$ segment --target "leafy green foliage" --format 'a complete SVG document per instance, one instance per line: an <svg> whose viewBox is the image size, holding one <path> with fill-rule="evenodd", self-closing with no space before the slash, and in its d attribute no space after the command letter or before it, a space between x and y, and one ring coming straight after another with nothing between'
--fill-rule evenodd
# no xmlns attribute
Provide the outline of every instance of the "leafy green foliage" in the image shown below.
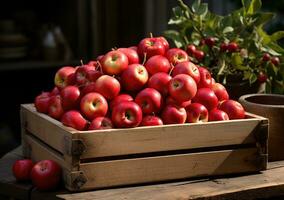
<svg viewBox="0 0 284 200"><path fill-rule="evenodd" d="M171 39L178 48L186 49L189 44L194 44L197 48L205 53L205 57L201 62L194 58L194 55L190 55L193 62L208 67L211 71L215 79L221 81L226 82L229 76L241 75L243 80L248 81L252 84L257 82L258 76L261 73L266 74L268 78L266 82L266 92L279 93L284 94L284 64L275 65L270 61L262 61L263 53L267 53L271 56L276 56L283 60L284 50L278 43L279 40L284 38L284 31L275 32L270 35L262 28L274 17L274 13L261 11L262 0L241 0L243 7L230 13L225 16L218 15L208 10L208 5L200 0L195 0L190 7L181 0L177 0L179 6L173 9L173 14L168 23L171 28L164 33L167 38ZM237 51L222 51L219 46L223 43L227 44L231 42L236 42L239 47ZM209 37L214 39L215 43L211 47L204 44L204 40Z"/></svg>

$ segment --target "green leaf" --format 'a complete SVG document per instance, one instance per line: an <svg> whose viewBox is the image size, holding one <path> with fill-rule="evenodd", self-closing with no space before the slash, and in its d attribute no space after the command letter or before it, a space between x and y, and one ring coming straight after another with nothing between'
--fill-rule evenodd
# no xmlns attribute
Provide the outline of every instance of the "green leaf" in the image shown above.
<svg viewBox="0 0 284 200"><path fill-rule="evenodd" d="M195 14L197 12L200 6L201 2L200 0L195 0L192 5L192 10Z"/></svg>
<svg viewBox="0 0 284 200"><path fill-rule="evenodd" d="M249 15L253 14L261 8L262 4L261 0L242 0L242 3L245 8L245 9L246 14L250 14Z"/></svg>
<svg viewBox="0 0 284 200"><path fill-rule="evenodd" d="M257 27L257 31L258 35L262 38L262 42L264 45L270 43L271 41L271 39L269 35L263 30L262 26L258 26L260 27Z"/></svg>
<svg viewBox="0 0 284 200"><path fill-rule="evenodd" d="M173 40L173 43L174 41L176 47L179 48L180 48L186 45L184 40L183 38L178 31L172 30L168 30L164 32L164 36L172 40Z"/></svg>
<svg viewBox="0 0 284 200"><path fill-rule="evenodd" d="M231 62L232 60L232 64L236 69L237 66L241 66L243 63L242 58L239 53L233 53L232 55L232 59Z"/></svg>
<svg viewBox="0 0 284 200"><path fill-rule="evenodd" d="M268 12L260 12L262 13L258 12L260 13L255 13L252 17L254 18L254 22L253 25L256 26L263 25L265 24L272 19L275 15L274 13Z"/></svg>
<svg viewBox="0 0 284 200"><path fill-rule="evenodd" d="M182 10L178 5L176 8L175 6L172 10L173 13L175 17L181 17L182 15Z"/></svg>
<svg viewBox="0 0 284 200"><path fill-rule="evenodd" d="M230 33L228 32L233 32L234 30L234 28L230 26L228 26L223 29L223 34Z"/></svg>
<svg viewBox="0 0 284 200"><path fill-rule="evenodd" d="M284 49L276 43L274 42L269 42L271 43L267 44L267 46L276 52L278 52L273 54L273 55L278 56L281 54L284 54ZM272 54L272 51L271 52Z"/></svg>
<svg viewBox="0 0 284 200"><path fill-rule="evenodd" d="M252 73L251 74L249 78L249 80L250 84L254 83L257 79L257 78L256 74Z"/></svg>
<svg viewBox="0 0 284 200"><path fill-rule="evenodd" d="M280 39L284 38L284 31L278 31L276 32L271 35L271 39L272 41L276 41Z"/></svg>

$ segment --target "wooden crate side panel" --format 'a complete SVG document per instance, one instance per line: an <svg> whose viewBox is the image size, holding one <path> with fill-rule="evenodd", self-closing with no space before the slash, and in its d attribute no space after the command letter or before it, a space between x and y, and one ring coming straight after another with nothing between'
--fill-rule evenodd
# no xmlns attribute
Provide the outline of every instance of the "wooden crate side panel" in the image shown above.
<svg viewBox="0 0 284 200"><path fill-rule="evenodd" d="M25 132L28 132L32 134L53 148L62 153L65 153L69 150L65 149L71 145L67 145L65 144L72 141L72 133L63 127L59 121L55 120L44 114L43 114L36 112L35 108L33 104L25 104L27 105L22 105L21 110L22 116L22 126L24 126Z"/></svg>
<svg viewBox="0 0 284 200"><path fill-rule="evenodd" d="M177 155L171 156L149 157L147 158L131 159L80 164L80 170L87 178L87 182L80 190L86 190L94 188L98 188L123 185L161 181L187 178L191 177L210 176L249 172L255 172L261 170L261 166L257 164L257 148L246 148L248 149L233 150L229 150L210 152ZM67 187L72 190L71 182L67 183Z"/></svg>
<svg viewBox="0 0 284 200"><path fill-rule="evenodd" d="M86 146L86 150L80 158L105 157L103 156L123 155L141 153L152 152L198 148L242 144L255 143L254 130L261 121L257 119L250 119L246 120L230 121L220 123L192 124L187 124L152 127L144 127L132 129L104 130L106 131L82 132L76 134L78 138L82 139Z"/></svg>

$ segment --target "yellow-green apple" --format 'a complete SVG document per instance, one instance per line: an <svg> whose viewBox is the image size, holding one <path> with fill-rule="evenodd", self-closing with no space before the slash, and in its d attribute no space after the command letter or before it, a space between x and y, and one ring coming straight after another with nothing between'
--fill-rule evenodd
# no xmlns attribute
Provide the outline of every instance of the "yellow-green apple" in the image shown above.
<svg viewBox="0 0 284 200"><path fill-rule="evenodd" d="M197 66L193 63L189 61L186 61L179 63L174 67L171 75L174 77L179 74L186 74L190 76L195 80L196 84L198 84L200 80L200 74Z"/></svg>
<svg viewBox="0 0 284 200"><path fill-rule="evenodd" d="M189 61L189 59L188 55L184 50L177 48L173 48L169 49L166 53L166 56L170 63L175 66L176 65L181 62L188 61Z"/></svg>
<svg viewBox="0 0 284 200"><path fill-rule="evenodd" d="M112 113L112 121L116 127L121 128L125 128L138 127L142 120L142 111L138 104L134 103L136 102L131 102L125 101L115 106L114 107Z"/></svg>
<svg viewBox="0 0 284 200"><path fill-rule="evenodd" d="M80 91L78 87L76 86L67 86L61 90L60 94L62 101L62 106L65 111L73 109L76 109L78 107L80 100Z"/></svg>
<svg viewBox="0 0 284 200"><path fill-rule="evenodd" d="M208 121L208 111L205 106L199 103L192 103L185 108L187 113L187 122L191 123L195 123L206 122Z"/></svg>
<svg viewBox="0 0 284 200"><path fill-rule="evenodd" d="M107 117L98 117L94 119L93 119L90 125L88 130L96 130L109 129L113 128L113 125L111 120Z"/></svg>
<svg viewBox="0 0 284 200"><path fill-rule="evenodd" d="M138 50L137 50L141 60L145 59L144 58L145 55L147 59L155 55L164 55L166 51L163 43L160 39L154 38L145 38L141 40L138 45Z"/></svg>
<svg viewBox="0 0 284 200"><path fill-rule="evenodd" d="M211 88L214 92L220 102L221 101L228 100L229 98L229 97L228 93L226 89L222 84L218 83L214 83Z"/></svg>
<svg viewBox="0 0 284 200"><path fill-rule="evenodd" d="M137 51L134 50L130 48L120 48L116 50L123 52L127 57L128 59L128 65L133 64L138 64L139 62L139 57Z"/></svg>
<svg viewBox="0 0 284 200"><path fill-rule="evenodd" d="M149 74L152 75L156 73L161 72L169 73L170 69L171 71L171 66L167 58L163 56L159 55L155 55L148 59L146 63L145 62L145 66Z"/></svg>
<svg viewBox="0 0 284 200"><path fill-rule="evenodd" d="M113 110L114 106L117 106L115 105L122 103L120 102L126 101L131 102L129 101L134 101L133 97L131 95L127 94L120 94L114 98L109 104L110 111L111 110Z"/></svg>
<svg viewBox="0 0 284 200"><path fill-rule="evenodd" d="M215 94L212 89L208 88L202 88L198 89L196 94L194 98L193 97L193 102L195 103L199 103L205 106L207 109L209 111L217 107L218 105L218 99L216 95Z"/></svg>
<svg viewBox="0 0 284 200"><path fill-rule="evenodd" d="M175 100L181 103L182 102L188 101L192 99L195 95L197 90L197 86L194 80L191 76L184 74L179 74L172 78L169 84L168 88L170 96Z"/></svg>
<svg viewBox="0 0 284 200"><path fill-rule="evenodd" d="M36 96L35 101L34 99L34 103L35 107L38 112L45 113L45 115L48 111L50 97L51 97L49 92L42 92L40 95Z"/></svg>
<svg viewBox="0 0 284 200"><path fill-rule="evenodd" d="M82 131L82 130L86 130L86 129L88 125L88 121L83 117L79 111L75 110L70 110L66 112L65 112L61 118L61 123L62 121L63 125L74 128L74 129Z"/></svg>
<svg viewBox="0 0 284 200"><path fill-rule="evenodd" d="M64 113L64 111L62 105L62 100L60 95L55 95L57 96L52 96L49 101L48 112L47 114L51 117L55 119L60 119L61 117Z"/></svg>
<svg viewBox="0 0 284 200"><path fill-rule="evenodd" d="M111 100L117 96L120 92L121 87L119 81L115 78L111 76L107 75L103 75L97 79L95 83L95 91L103 95L107 100Z"/></svg>
<svg viewBox="0 0 284 200"><path fill-rule="evenodd" d="M160 117L151 115L146 115L148 116L144 116L140 125L141 126L152 126L163 125L163 122Z"/></svg>
<svg viewBox="0 0 284 200"><path fill-rule="evenodd" d="M155 114L159 112L162 106L162 99L163 101L161 94L156 90L152 88L145 88L137 94L135 98L135 102L141 107L143 114L148 114L155 113Z"/></svg>
<svg viewBox="0 0 284 200"><path fill-rule="evenodd" d="M187 115L186 112L185 108L180 107L173 105L166 105L162 112L161 117L164 124L182 124L186 122Z"/></svg>
<svg viewBox="0 0 284 200"><path fill-rule="evenodd" d="M219 105L219 109L225 112L226 112L229 117L230 120L235 119L241 119L245 118L245 111L242 105L238 102L234 100L226 100L220 103L222 104Z"/></svg>
<svg viewBox="0 0 284 200"><path fill-rule="evenodd" d="M108 110L108 104L105 98L100 94L95 92L91 92L82 97L81 101L80 102L80 109L82 114L90 120L92 120L97 117L101 117L105 116Z"/></svg>
<svg viewBox="0 0 284 200"><path fill-rule="evenodd" d="M75 68L70 66L66 66L61 68L56 72L54 80L55 85L60 89L61 89L69 85L73 84L75 76Z"/></svg>
<svg viewBox="0 0 284 200"><path fill-rule="evenodd" d="M122 73L121 78L121 82L124 89L128 91L137 91L142 89L147 82L148 80L148 73L146 69L143 65L137 64L131 64L133 65L129 65L127 69Z"/></svg>
<svg viewBox="0 0 284 200"><path fill-rule="evenodd" d="M122 52L117 50L113 50L113 51L108 52L101 60L102 69L105 74L112 75L118 75L124 71L128 66L128 59L126 55Z"/></svg>
<svg viewBox="0 0 284 200"><path fill-rule="evenodd" d="M229 120L229 117L226 112L223 111L216 108L216 109L211 110L209 113L209 121L222 121Z"/></svg>
<svg viewBox="0 0 284 200"><path fill-rule="evenodd" d="M198 67L198 68L200 75L200 80L198 84L197 83L198 88L211 88L212 84L212 78L210 73L206 68L202 67Z"/></svg>
<svg viewBox="0 0 284 200"><path fill-rule="evenodd" d="M164 37L160 36L161 37L156 37L156 39L161 41L165 48L165 52L166 51L169 49L169 43L168 42Z"/></svg>
<svg viewBox="0 0 284 200"><path fill-rule="evenodd" d="M168 87L169 83L172 78L169 74L162 72L158 72L160 73L156 73L149 78L148 85L149 88L153 88L160 92L161 95L163 96L167 96L168 92Z"/></svg>

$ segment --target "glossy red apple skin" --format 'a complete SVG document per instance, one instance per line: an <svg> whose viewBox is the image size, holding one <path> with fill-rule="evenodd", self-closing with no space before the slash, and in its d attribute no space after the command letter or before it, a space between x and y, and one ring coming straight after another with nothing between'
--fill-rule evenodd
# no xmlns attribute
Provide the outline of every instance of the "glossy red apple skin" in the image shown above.
<svg viewBox="0 0 284 200"><path fill-rule="evenodd" d="M45 113L45 115L48 111L49 104L50 98L50 93L48 92L42 92L40 95L36 96L35 101L34 99L34 104L36 108L37 111L43 113Z"/></svg>
<svg viewBox="0 0 284 200"><path fill-rule="evenodd" d="M107 75L103 75L97 79L95 83L95 91L103 95L107 100L111 100L117 96L120 92L121 88L119 81L115 78L111 76Z"/></svg>
<svg viewBox="0 0 284 200"><path fill-rule="evenodd" d="M66 66L61 68L56 72L54 79L54 83L56 87L57 86L60 90L61 89L73 83L73 79L75 78L75 68L70 66Z"/></svg>
<svg viewBox="0 0 284 200"><path fill-rule="evenodd" d="M145 60L144 59L145 54L147 59L148 59L153 56L158 55L164 55L166 51L165 48L165 47L162 41L156 38L145 38L141 40L138 45L138 50L137 50L141 60Z"/></svg>
<svg viewBox="0 0 284 200"><path fill-rule="evenodd" d="M173 78L171 80L168 87L169 93L172 98L179 102L183 102L191 100L195 95L197 91L197 86L193 78L188 75L184 74L181 74L177 75Z"/></svg>
<svg viewBox="0 0 284 200"><path fill-rule="evenodd" d="M220 102L221 101L227 100L229 99L229 95L226 89L222 84L218 83L214 83L211 88L214 92Z"/></svg>
<svg viewBox="0 0 284 200"><path fill-rule="evenodd" d="M103 72L108 75L118 75L122 73L128 66L128 59L126 55L122 52L117 50L113 50L115 51L111 51L104 55L104 56L101 60L101 64Z"/></svg>
<svg viewBox="0 0 284 200"><path fill-rule="evenodd" d="M182 102L179 102L174 99L170 96L169 96L167 97L166 98L166 105L174 105L179 107L183 107L184 108L191 104L191 100Z"/></svg>
<svg viewBox="0 0 284 200"><path fill-rule="evenodd" d="M60 95L56 95L56 96L51 97L49 101L48 112L47 114L51 117L55 119L59 120L64 113L64 110L62 106L62 100Z"/></svg>
<svg viewBox="0 0 284 200"><path fill-rule="evenodd" d="M161 94L156 90L152 88L146 88L144 89L138 93L135 99L135 102L141 107L143 114L147 115L148 114L154 113L158 113L160 110L162 106L162 99L163 101Z"/></svg>
<svg viewBox="0 0 284 200"><path fill-rule="evenodd" d="M60 95L58 94L60 94L60 90L55 86L50 92L50 96Z"/></svg>
<svg viewBox="0 0 284 200"><path fill-rule="evenodd" d="M190 56L194 55L194 53L196 50L196 46L192 44L191 44L187 46L187 51L188 55L192 55Z"/></svg>
<svg viewBox="0 0 284 200"><path fill-rule="evenodd" d="M60 94L62 101L62 106L65 111L77 108L79 104L80 100L80 91L78 87L76 86L67 86L61 90Z"/></svg>
<svg viewBox="0 0 284 200"><path fill-rule="evenodd" d="M186 122L187 115L186 112L185 108L177 107L179 106L170 105L166 105L162 112L161 117L164 124L182 124Z"/></svg>
<svg viewBox="0 0 284 200"><path fill-rule="evenodd" d="M34 164L31 159L23 159L15 161L12 167L12 170L13 174L17 181L27 181L31 179L31 171L34 165Z"/></svg>
<svg viewBox="0 0 284 200"><path fill-rule="evenodd" d="M128 48L133 50L137 52L138 52L138 47L136 46L132 46L128 47Z"/></svg>
<svg viewBox="0 0 284 200"><path fill-rule="evenodd" d="M206 122L208 121L208 116L209 116L207 108L203 105L199 103L193 103L191 104L185 108L187 113L187 122L191 123L195 123Z"/></svg>
<svg viewBox="0 0 284 200"><path fill-rule="evenodd" d="M122 73L121 78L121 82L123 86L124 89L128 91L138 91L142 89L146 84L148 80L148 73L146 69L143 65L137 64L131 64L133 65L129 65L127 69Z"/></svg>
<svg viewBox="0 0 284 200"><path fill-rule="evenodd" d="M149 74L152 75L159 72L169 73L169 72L171 69L172 68L167 58L163 56L159 55L155 55L148 59L146 63L145 62L145 66Z"/></svg>
<svg viewBox="0 0 284 200"><path fill-rule="evenodd" d="M141 126L154 126L163 125L163 121L162 120L160 117L151 115L146 115L148 116L144 116L140 125Z"/></svg>
<svg viewBox="0 0 284 200"><path fill-rule="evenodd" d="M198 88L211 88L212 86L212 78L210 73L206 68L202 67L198 67L198 68L200 75L200 80L198 84L197 83Z"/></svg>
<svg viewBox="0 0 284 200"><path fill-rule="evenodd" d="M98 117L94 119L93 119L90 125L88 130L97 130L112 129L113 127L112 121L109 118L105 117Z"/></svg>
<svg viewBox="0 0 284 200"><path fill-rule="evenodd" d="M35 164L31 172L31 177L33 184L38 190L45 191L51 190L56 188L59 184L61 180L62 173L62 169L61 168L55 161L51 160L42 160Z"/></svg>
<svg viewBox="0 0 284 200"><path fill-rule="evenodd" d="M75 129L81 131L86 129L88 124L87 120L83 117L79 111L75 110L71 110L66 112L65 112L61 118L61 123L62 121L63 125L74 128Z"/></svg>
<svg viewBox="0 0 284 200"><path fill-rule="evenodd" d="M219 105L219 109L225 112L226 112L229 117L230 120L237 119L244 119L245 117L245 111L242 105L238 102L234 100L225 100Z"/></svg>
<svg viewBox="0 0 284 200"><path fill-rule="evenodd" d="M139 62L139 56L137 52L137 51L134 50L130 48L120 48L116 50L123 52L127 57L128 59L128 65L133 64L138 64Z"/></svg>
<svg viewBox="0 0 284 200"><path fill-rule="evenodd" d="M116 107L116 105L121 103L122 102L127 101L129 102L134 101L133 97L131 95L127 94L120 94L114 98L110 103L109 106L112 111L115 105Z"/></svg>
<svg viewBox="0 0 284 200"><path fill-rule="evenodd" d="M205 106L207 109L209 111L217 107L218 105L218 99L214 92L209 88L202 88L198 89L196 94L194 98L193 97L193 102L195 103L199 103Z"/></svg>
<svg viewBox="0 0 284 200"><path fill-rule="evenodd" d="M169 44L167 40L163 37L162 36L160 37L156 37L156 39L161 41L165 48L165 53L169 48Z"/></svg>
<svg viewBox="0 0 284 200"><path fill-rule="evenodd" d="M179 63L175 66L172 72L172 76L174 77L179 74L186 74L190 76L195 80L196 84L198 84L200 80L200 74L198 68L194 63L187 61Z"/></svg>
<svg viewBox="0 0 284 200"><path fill-rule="evenodd" d="M84 86L80 87L80 91L82 97L83 96L89 93L94 92L95 92L95 82L92 82Z"/></svg>
<svg viewBox="0 0 284 200"><path fill-rule="evenodd" d="M168 87L169 83L172 78L169 74L162 72L160 72L153 75L149 78L148 85L149 88L153 88L160 92L161 95L163 96L167 96L168 92Z"/></svg>
<svg viewBox="0 0 284 200"><path fill-rule="evenodd" d="M124 101L126 102L122 102L114 107L112 113L112 121L117 128L130 128L139 126L142 120L142 111L138 104L137 104L134 102L128 102Z"/></svg>
<svg viewBox="0 0 284 200"><path fill-rule="evenodd" d="M184 50L176 48L173 48L169 49L166 53L166 57L173 66L177 65L177 64L182 62L189 61L189 59L188 55Z"/></svg>
<svg viewBox="0 0 284 200"><path fill-rule="evenodd" d="M89 71L96 71L94 66L90 65L84 65L80 66L76 69L75 74L76 84L79 85L83 85L90 81L87 74L91 72Z"/></svg>
<svg viewBox="0 0 284 200"><path fill-rule="evenodd" d="M223 111L218 109L214 109L210 111L209 114L209 121L224 121L229 120L229 117L226 112Z"/></svg>
<svg viewBox="0 0 284 200"><path fill-rule="evenodd" d="M82 97L81 101L80 102L80 108L81 112L87 119L92 120L97 117L101 117L105 116L108 110L108 104L105 98L100 94L95 92L91 92Z"/></svg>

